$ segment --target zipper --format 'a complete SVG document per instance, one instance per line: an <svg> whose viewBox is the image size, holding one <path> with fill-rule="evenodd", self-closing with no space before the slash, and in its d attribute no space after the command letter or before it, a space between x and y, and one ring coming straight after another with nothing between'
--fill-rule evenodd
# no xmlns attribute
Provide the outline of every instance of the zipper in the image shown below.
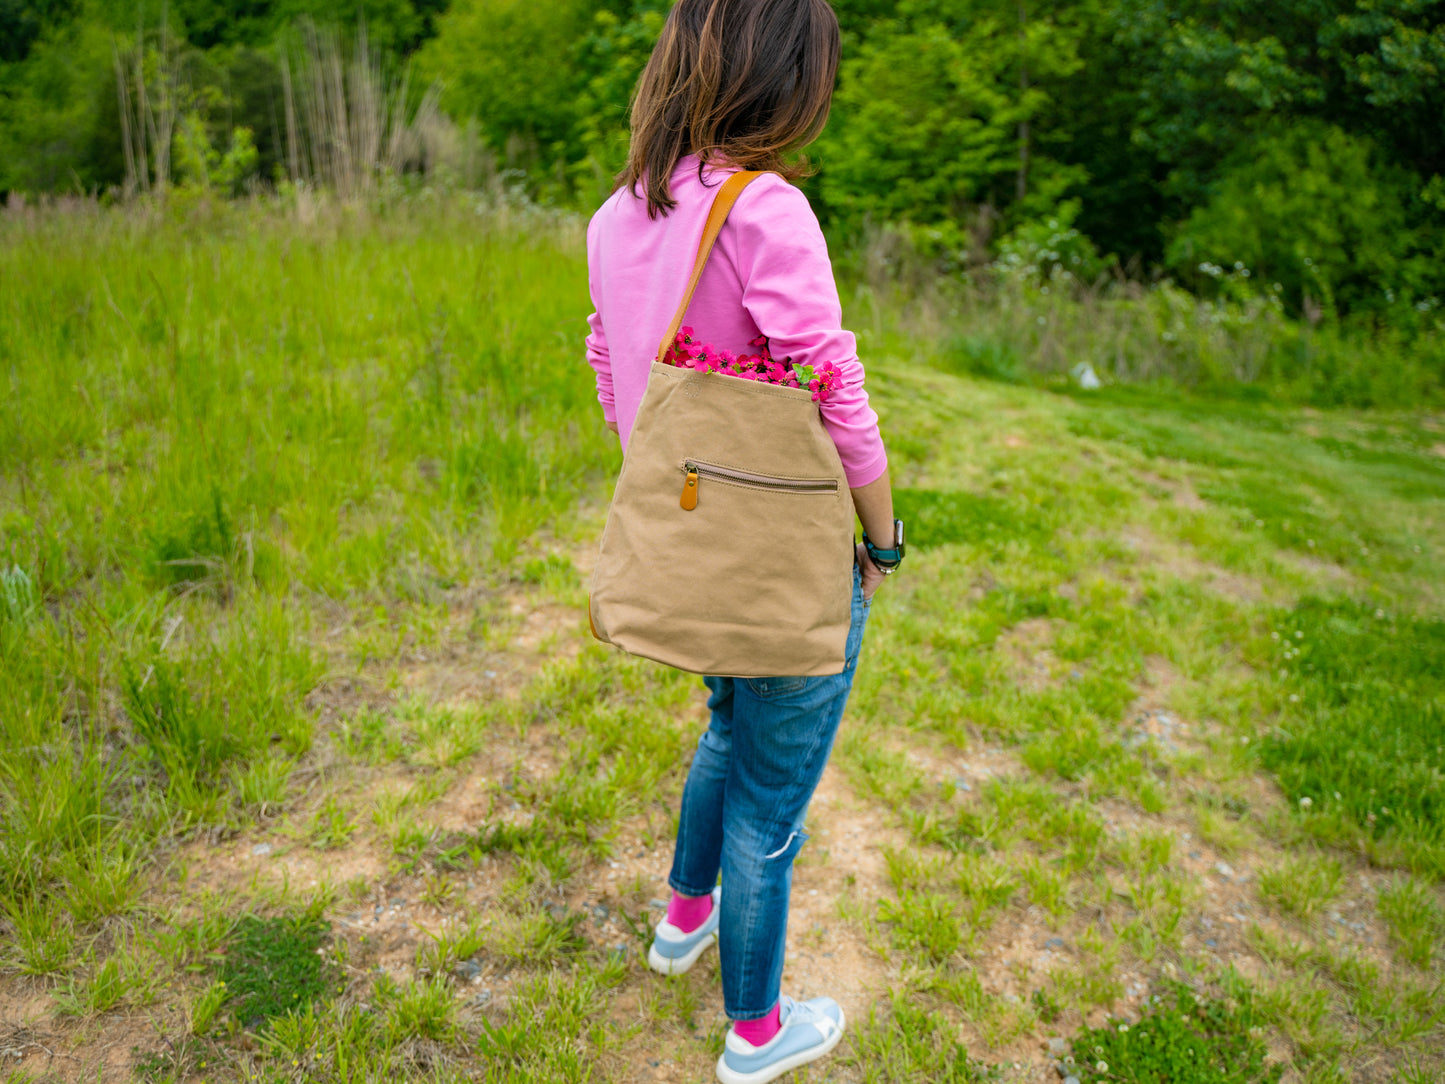
<svg viewBox="0 0 1445 1084"><path fill-rule="evenodd" d="M754 489L802 494L837 494L839 485L835 479L802 479L778 477L692 461L683 464L685 475L680 505L685 510L691 511L697 506L699 479L705 477L725 483Z"/></svg>

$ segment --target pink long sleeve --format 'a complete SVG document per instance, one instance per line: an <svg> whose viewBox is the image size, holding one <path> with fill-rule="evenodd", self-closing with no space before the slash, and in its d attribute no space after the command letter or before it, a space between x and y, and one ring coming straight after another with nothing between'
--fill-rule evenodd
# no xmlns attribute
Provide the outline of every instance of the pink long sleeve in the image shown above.
<svg viewBox="0 0 1445 1084"><path fill-rule="evenodd" d="M822 421L836 445L850 485L857 488L882 476L888 465L875 411L870 407L854 336L842 328L841 306L822 232L804 194L773 173L755 179L741 195L721 233L684 320L704 342L743 354L759 333L769 337L772 356L815 366L826 360L840 367L842 379L821 408ZM598 397L606 419L617 422L625 448L660 339L685 288L705 219L718 186L730 170L708 170L700 177L696 157L681 160L670 182L677 207L666 216L649 220L644 200L620 189L595 213L588 230L589 283L595 311L589 319L587 357L597 375Z"/></svg>
<svg viewBox="0 0 1445 1084"><path fill-rule="evenodd" d="M589 284L594 310L588 319L590 331L585 341L588 360L595 372L598 397L606 423L615 423L617 416L611 362L604 325L600 315L599 291L595 282L590 279ZM595 224L589 224L588 236L589 267L596 267L593 248L595 232Z"/></svg>
<svg viewBox="0 0 1445 1084"><path fill-rule="evenodd" d="M822 419L839 452L850 486L859 487L876 479L886 471L887 459L875 414L864 388L864 369L857 355L855 335L843 329L841 306L823 234L804 194L772 173L753 181L738 202L744 213L738 217L730 247L743 286L742 303L762 334L768 337L772 356L812 366L830 360L842 371L842 380L821 406Z"/></svg>

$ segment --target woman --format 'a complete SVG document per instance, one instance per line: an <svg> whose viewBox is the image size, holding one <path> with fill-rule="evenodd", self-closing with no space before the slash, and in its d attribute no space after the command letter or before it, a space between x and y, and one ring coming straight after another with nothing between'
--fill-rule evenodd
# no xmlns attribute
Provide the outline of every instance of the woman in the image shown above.
<svg viewBox="0 0 1445 1084"><path fill-rule="evenodd" d="M765 337L773 355L806 365L835 364L841 380L820 405L824 425L837 448L865 534L858 551L845 670L833 676L750 679L707 677L711 723L701 739L686 782L670 881L674 894L648 956L652 968L668 975L685 971L715 942L719 947L725 1009L732 1022L716 1072L724 1084L760 1084L829 1052L842 1036L843 1012L829 997L798 1003L780 995L792 863L804 841L803 818L827 760L851 685L872 593L902 558L902 537L896 538L884 446L865 390L853 335L841 328L841 308L822 233L804 195L787 182L803 173L784 156L812 141L826 122L839 56L838 21L825 0L680 0L672 10L639 84L633 108L629 164L587 231L593 305L587 346L606 423L626 445L644 391L658 335L668 324L718 185L735 170L769 170L745 189L726 221L684 321L709 342L738 353Z"/></svg>

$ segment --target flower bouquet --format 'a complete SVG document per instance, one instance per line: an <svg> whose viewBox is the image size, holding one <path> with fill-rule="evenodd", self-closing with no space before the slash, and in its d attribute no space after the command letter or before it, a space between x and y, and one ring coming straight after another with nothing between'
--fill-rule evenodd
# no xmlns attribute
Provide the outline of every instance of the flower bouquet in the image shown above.
<svg viewBox="0 0 1445 1084"><path fill-rule="evenodd" d="M824 403L841 381L841 372L833 362L825 361L817 366L794 364L790 358L775 360L770 354L767 337L759 336L748 344L760 350L757 354L736 354L731 351L714 349L711 345L697 341L692 327L682 327L672 345L661 361L672 366L722 374L811 391L814 402Z"/></svg>

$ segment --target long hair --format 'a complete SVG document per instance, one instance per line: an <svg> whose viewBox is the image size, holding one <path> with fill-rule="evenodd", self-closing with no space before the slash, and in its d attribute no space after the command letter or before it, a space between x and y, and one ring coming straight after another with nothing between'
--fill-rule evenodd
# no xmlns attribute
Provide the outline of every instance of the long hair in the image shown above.
<svg viewBox="0 0 1445 1084"><path fill-rule="evenodd" d="M641 77L632 107L629 162L616 181L637 196L639 183L645 186L650 218L675 208L668 184L677 162L687 154L699 154L702 164L723 160L746 170L773 170L792 180L807 173L806 163L787 161L787 155L815 140L826 122L840 55L838 19L826 0L679 0L672 10Z"/></svg>

